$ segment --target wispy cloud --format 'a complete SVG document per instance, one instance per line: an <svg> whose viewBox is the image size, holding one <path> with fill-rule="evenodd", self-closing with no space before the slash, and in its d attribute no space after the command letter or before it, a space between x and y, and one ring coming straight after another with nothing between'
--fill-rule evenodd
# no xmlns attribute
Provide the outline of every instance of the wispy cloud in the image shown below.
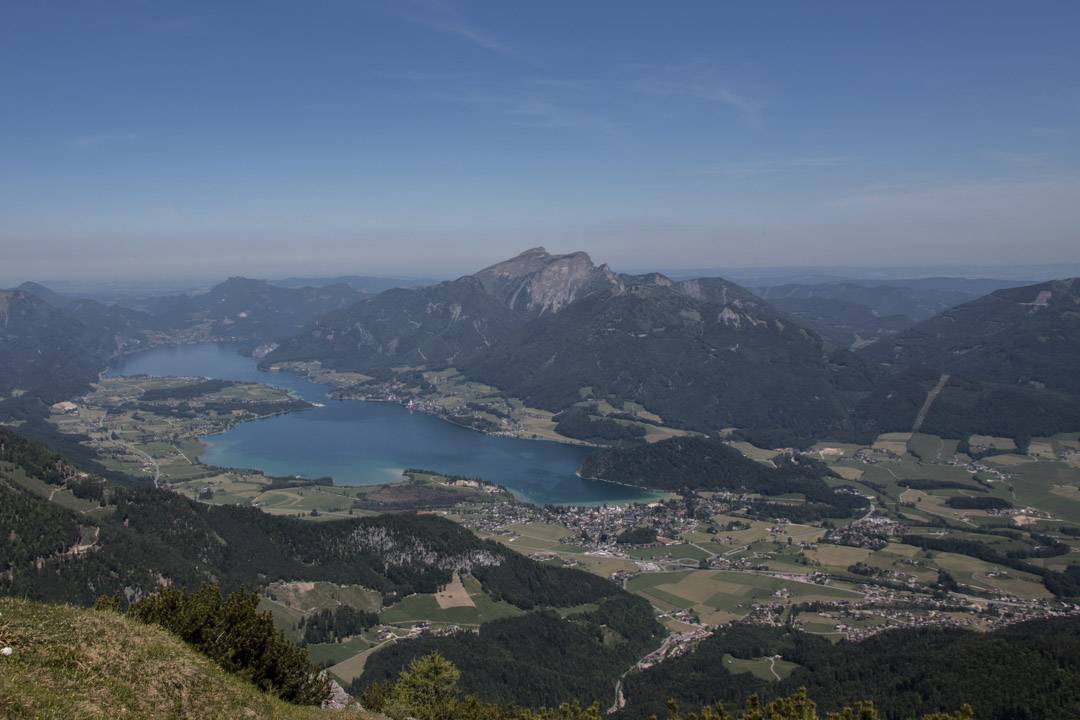
<svg viewBox="0 0 1080 720"><path fill-rule="evenodd" d="M734 77L735 73L709 61L695 61L687 63L666 65L633 64L626 67L634 76L631 85L638 92L651 95L689 98L696 101L736 111L749 121L756 121L764 107L764 103L744 90Z"/></svg>
<svg viewBox="0 0 1080 720"><path fill-rule="evenodd" d="M1048 165L1048 157L1044 154L1038 153L1008 150L987 150L982 152L982 155L989 160L1007 166L1032 169L1044 167Z"/></svg>
<svg viewBox="0 0 1080 720"><path fill-rule="evenodd" d="M1034 179L977 180L947 184L898 184L890 186L874 186L836 198L830 206L847 214L869 213L878 218L907 217L922 217L940 220L948 219L967 223L994 218L996 222L1004 218L1033 220L1037 217L1048 221L1057 212L1068 216L1074 224L1080 212L1080 179L1067 176L1054 178ZM1075 228L1069 232L1075 237Z"/></svg>
<svg viewBox="0 0 1080 720"><path fill-rule="evenodd" d="M80 150L87 150L94 149L109 145L130 143L141 139L143 134L132 132L115 132L109 133L91 134L69 139L65 143L70 147Z"/></svg>
<svg viewBox="0 0 1080 720"><path fill-rule="evenodd" d="M525 128L558 129L577 131L607 140L625 140L630 136L625 127L601 115L566 102L552 95L528 90L472 88L454 92L443 89L428 96L433 100L477 107L509 118L514 125Z"/></svg>
<svg viewBox="0 0 1080 720"><path fill-rule="evenodd" d="M1029 129L1028 134L1033 137L1040 138L1058 138L1067 135L1067 132L1062 128L1057 127L1037 126Z"/></svg>
<svg viewBox="0 0 1080 720"><path fill-rule="evenodd" d="M506 103L503 110L507 115L520 119L522 125L537 127L579 129L603 135L610 138L623 138L628 137L625 128L599 115L563 104L552 99L536 95L527 95Z"/></svg>
<svg viewBox="0 0 1080 720"><path fill-rule="evenodd" d="M852 164L852 158L841 156L811 156L803 157L748 160L725 162L703 169L700 174L739 178L783 174L796 172L832 169Z"/></svg>
<svg viewBox="0 0 1080 720"><path fill-rule="evenodd" d="M475 46L506 58L535 64L536 60L509 43L482 29L466 18L456 7L442 0L411 0L395 6L398 16L408 21L458 38Z"/></svg>
<svg viewBox="0 0 1080 720"><path fill-rule="evenodd" d="M630 136L625 126L588 107L587 97L588 81L570 78L520 78L508 79L470 73L395 72L387 76L409 80L425 88L425 97L430 100L468 106L510 118L514 125L522 127L576 130L607 139L625 139Z"/></svg>

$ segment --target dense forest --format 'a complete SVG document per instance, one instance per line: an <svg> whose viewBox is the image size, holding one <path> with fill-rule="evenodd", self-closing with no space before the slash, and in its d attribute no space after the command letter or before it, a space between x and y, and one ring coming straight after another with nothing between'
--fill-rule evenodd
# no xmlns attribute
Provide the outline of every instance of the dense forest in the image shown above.
<svg viewBox="0 0 1080 720"><path fill-rule="evenodd" d="M890 630L860 642L831 643L821 637L784 629L745 625L732 625L701 642L693 652L625 678L628 706L617 717L635 719L664 714L669 698L689 707L721 700L730 707L740 706L754 693L766 698L782 697L803 686L824 710L834 710L871 696L885 719L902 720L971 703L979 720L1080 719L1080 617L1030 621L990 633L938 628ZM745 673L733 674L724 669L724 655L747 659L778 655L801 666L783 681L772 683Z"/></svg>
<svg viewBox="0 0 1080 720"><path fill-rule="evenodd" d="M0 593L89 605L100 595L120 594L133 600L158 588L162 576L182 588L194 588L213 580L227 592L258 587L277 580L319 580L363 585L380 591L388 601L416 592L429 593L448 583L455 571L472 572L490 595L528 610L537 605L569 606L592 602L619 592L615 585L590 573L535 563L492 541L482 541L457 523L432 515L394 514L321 523L267 515L256 508L202 505L167 491L108 483L101 485L105 507L91 519L55 505L14 481L15 468L54 484L75 479L73 466L42 446L0 428L0 459L8 469L0 481L7 532L0 539L0 566L9 570L0 577ZM79 526L96 527L94 547L76 556L61 552L76 538Z"/></svg>
<svg viewBox="0 0 1080 720"><path fill-rule="evenodd" d="M357 609L347 605L342 605L333 609L325 608L301 618L299 628L302 633L301 641L304 645L321 643L340 642L378 624L379 620L377 613Z"/></svg>
<svg viewBox="0 0 1080 720"><path fill-rule="evenodd" d="M151 388L143 391L139 398L143 402L156 402L164 400L185 400L220 391L227 388L239 385L238 381L211 379L175 387Z"/></svg>
<svg viewBox="0 0 1080 720"><path fill-rule="evenodd" d="M464 695L461 680L461 673L455 664L436 651L411 661L394 682L380 682L367 687L360 697L363 705L394 720L569 720L599 720L603 717L599 702L583 708L579 702L564 703L558 707L539 710L483 702L474 695ZM821 720L817 705L803 688L790 695L765 701L753 695L749 698L741 710L732 715L722 704L708 704L682 709L674 701L667 707L666 720ZM825 720L884 720L871 701L859 701L834 713L828 713ZM922 716L922 720L974 720L973 709L965 703L953 712L930 713Z"/></svg>
<svg viewBox="0 0 1080 720"><path fill-rule="evenodd" d="M1080 347L1076 307L1080 293L1080 283L1076 278L1020 287L1003 289L947 310L891 338L869 345L858 354L866 360L892 369L895 377L879 385L855 410L856 427L861 422L876 431L909 430L927 392L944 372L950 375L944 389L931 406L921 427L924 432L959 439L973 433L1010 437L1050 435L1080 427L1080 386L1075 369Z"/></svg>
<svg viewBox="0 0 1080 720"><path fill-rule="evenodd" d="M631 443L644 440L646 429L639 424L620 423L617 419L597 416L595 404L587 407L572 407L555 415L556 431L565 436L605 445Z"/></svg>
<svg viewBox="0 0 1080 720"><path fill-rule="evenodd" d="M950 508L961 509L996 510L1011 508L1012 503L1002 498L987 496L952 496L946 499L946 503Z"/></svg>
<svg viewBox="0 0 1080 720"><path fill-rule="evenodd" d="M0 535L0 575L30 566L37 558L57 556L78 543L81 537L80 521L75 514L42 500L10 482L11 466L0 465L0 526L5 532Z"/></svg>
<svg viewBox="0 0 1080 720"><path fill-rule="evenodd" d="M140 314L87 301L55 307L27 290L0 291L0 399L21 397L38 400L46 406L86 391L114 354L123 348L137 348L137 322L131 318Z"/></svg>
<svg viewBox="0 0 1080 720"><path fill-rule="evenodd" d="M850 517L868 505L866 499L856 494L831 487L822 479L832 473L823 463L798 456L781 456L774 459L774 467L753 461L721 439L687 435L635 447L599 450L586 458L579 472L585 477L604 479L661 490L679 490L684 489L742 491L771 496L801 493L807 501L802 506L772 502L758 503L752 508L762 515L804 521L832 517Z"/></svg>
<svg viewBox="0 0 1080 720"><path fill-rule="evenodd" d="M657 645L664 631L654 618L652 607L644 599L621 591L599 602L595 609L586 609L563 618L546 609L482 624L477 633L465 631L442 637L427 636L396 643L370 657L362 676L352 685L357 693L377 682L394 679L409 662L435 651L453 662L461 672L462 690L491 703L518 703L535 707L550 706L573 700L611 702L616 679L642 655Z"/></svg>

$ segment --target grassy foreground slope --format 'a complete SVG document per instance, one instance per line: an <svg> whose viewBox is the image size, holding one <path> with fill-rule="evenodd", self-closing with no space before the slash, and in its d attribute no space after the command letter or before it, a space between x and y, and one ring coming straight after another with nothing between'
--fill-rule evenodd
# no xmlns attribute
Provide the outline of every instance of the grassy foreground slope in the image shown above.
<svg viewBox="0 0 1080 720"><path fill-rule="evenodd" d="M246 718L293 720L335 719L346 720L372 720L378 716L358 711L327 710L290 705L257 689L241 678L229 674L177 638L159 628L134 621L114 612L77 609L69 606L40 604L12 598L0 598L0 646L13 648L10 656L0 656L0 717L36 719L71 718L193 719Z"/></svg>

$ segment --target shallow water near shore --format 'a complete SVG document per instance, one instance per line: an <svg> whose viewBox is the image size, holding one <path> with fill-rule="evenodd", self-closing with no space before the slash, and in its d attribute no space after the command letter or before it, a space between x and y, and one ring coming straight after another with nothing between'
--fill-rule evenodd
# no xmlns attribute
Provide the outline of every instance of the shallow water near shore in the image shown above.
<svg viewBox="0 0 1080 720"><path fill-rule="evenodd" d="M220 435L202 438L208 445L199 460L215 466L257 469L271 475L299 475L310 478L330 476L340 485L376 484L401 479L401 468L418 468L478 478L505 486L521 499L534 503L571 504L617 503L654 498L649 491L614 483L582 479L574 473L590 450L566 444L486 435L392 403L329 399L328 388L293 373L260 371L254 359L239 354L234 347L223 344L200 344L156 349L123 357L109 373L115 375L195 376L262 383L287 389L322 407L241 424Z"/></svg>

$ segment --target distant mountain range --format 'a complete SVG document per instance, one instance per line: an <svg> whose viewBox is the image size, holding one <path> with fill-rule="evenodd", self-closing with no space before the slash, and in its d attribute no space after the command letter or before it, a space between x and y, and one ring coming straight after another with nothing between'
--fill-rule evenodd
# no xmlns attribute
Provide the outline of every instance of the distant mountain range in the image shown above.
<svg viewBox="0 0 1080 720"><path fill-rule="evenodd" d="M1080 394L1080 367L1076 364L1080 355L1080 279L1066 279L1017 288L999 290L978 299L947 310L878 345L866 349L863 355L876 361L901 366L924 366L982 381L1056 389L1073 394Z"/></svg>
<svg viewBox="0 0 1080 720"><path fill-rule="evenodd" d="M797 283L756 286L754 292L794 319L817 331L822 337L835 346L856 349L891 336L952 307L975 299L991 291L1027 284L1008 280L953 278L835 281L815 283Z"/></svg>
<svg viewBox="0 0 1080 720"><path fill-rule="evenodd" d="M869 346L858 354L864 359L893 371L892 379L882 382L856 412L882 429L911 429L930 390L940 383L936 397L924 411L920 429L954 438L973 432L1019 438L1075 430L1080 423L1080 279L1073 278L1001 290L943 312L886 341Z"/></svg>
<svg viewBox="0 0 1080 720"><path fill-rule="evenodd" d="M267 364L290 360L317 360L342 371L406 365L453 366L537 407L558 411L589 397L608 400L618 407L625 401L640 402L671 424L703 429L733 426L778 429L784 427L806 435L842 424L845 414L844 401L831 379L848 369L829 364L820 336L794 323L747 290L720 278L675 282L660 274L628 276L594 264L584 252L557 256L537 248L463 278L423 288L394 290L320 318L265 358Z"/></svg>
<svg viewBox="0 0 1080 720"><path fill-rule="evenodd" d="M30 281L13 290L0 291L0 417L24 417L40 412L42 406L82 393L116 355L162 344L208 341L235 342L250 350L260 344L289 337L321 314L350 305L366 296L344 284L317 288L281 288L261 280L232 278L201 294L169 296L155 300L146 311L71 297Z"/></svg>
<svg viewBox="0 0 1080 720"><path fill-rule="evenodd" d="M974 299L984 293L938 287L915 287L896 285L865 284L850 282L834 282L813 285L793 284L753 288L755 293L779 306L782 302L822 299L836 300L863 306L879 316L906 316L912 322L921 321L958 304Z"/></svg>
<svg viewBox="0 0 1080 720"><path fill-rule="evenodd" d="M0 398L30 396L49 404L79 393L107 364L110 358L122 350L137 349L140 345L139 333L143 318L137 312L103 305L94 301L67 299L31 282L11 291L0 291Z"/></svg>
<svg viewBox="0 0 1080 720"><path fill-rule="evenodd" d="M913 349L924 323L949 323L949 307L971 301L985 288L1013 284L1009 281L943 278L903 281L904 285L829 283L818 286L787 285L758 288L759 295L721 278L674 281L662 274L626 275L594 264L584 252L556 255L538 247L473 274L427 287L394 290L316 319L263 361L318 360L335 369L359 371L402 366L453 367L533 406L559 412L580 403L604 400L619 409L628 401L642 405L670 425L709 432L732 426L766 444L795 443L811 437L864 437L883 428L909 430L939 374L929 371L929 355ZM1060 372L1077 351L1044 339L1024 349L1027 366ZM1063 427L1073 420L1060 397L1040 396L1049 409L1037 427ZM955 437L973 418L938 420L947 400L926 419ZM1014 313L986 321L1007 328L1030 322ZM1042 290L1004 289L988 297L1033 296ZM1010 387L993 396L1010 408L1016 403L1015 388ZM1068 320L1045 316L1049 327L1069 328ZM1049 388L1072 394L1063 384L1035 379ZM892 357L886 349L895 345L907 348L901 357ZM1004 384L1011 372L1003 368L991 380ZM971 333L991 332L987 326Z"/></svg>
<svg viewBox="0 0 1080 720"><path fill-rule="evenodd" d="M613 282L616 276L604 267L596 268L584 253L555 256L537 248L471 275L427 287L389 290L374 298L323 317L268 356L267 363L298 359L319 359L333 367L344 369L368 369L372 367L412 364L444 366L462 362L506 339L514 329L529 319L546 313L555 314L578 298Z"/></svg>
<svg viewBox="0 0 1080 720"><path fill-rule="evenodd" d="M386 290L374 296L341 282L315 287L287 287L261 280L233 277L204 293L157 298L143 312L71 297L31 282L0 295L0 391L7 399L29 395L50 402L80 393L115 354L166 342L231 341L251 350L262 344L271 350L263 365L292 360L318 360L332 369L356 371L409 367L454 368L532 406L558 412L604 401L620 412L629 402L659 416L669 426L707 432L738 427L746 438L771 446L803 443L816 438L865 438L880 431L922 428L955 437L992 430L1008 435L1054 432L1080 427L1080 381L1075 370L1080 352L1078 282L1069 280L1000 289L976 299L968 296L1000 281L930 278L898 286L851 282L759 287L758 294L720 277L675 281L658 273L630 275L615 272L581 252L558 255L536 248L475 273L437 284ZM949 375L921 419L918 413L943 374Z"/></svg>
<svg viewBox="0 0 1080 720"><path fill-rule="evenodd" d="M156 300L149 309L154 328L173 331L183 329L198 332L205 340L220 339L253 344L290 336L318 316L351 305L366 296L345 284L295 288L280 287L263 280L233 277L215 286L205 294L170 296Z"/></svg>
<svg viewBox="0 0 1080 720"><path fill-rule="evenodd" d="M345 275L333 277L291 277L279 279L273 279L269 281L273 285L289 288L322 287L333 285L346 285L357 291L369 294L376 294L393 288L408 288L436 284L438 280L428 278Z"/></svg>

